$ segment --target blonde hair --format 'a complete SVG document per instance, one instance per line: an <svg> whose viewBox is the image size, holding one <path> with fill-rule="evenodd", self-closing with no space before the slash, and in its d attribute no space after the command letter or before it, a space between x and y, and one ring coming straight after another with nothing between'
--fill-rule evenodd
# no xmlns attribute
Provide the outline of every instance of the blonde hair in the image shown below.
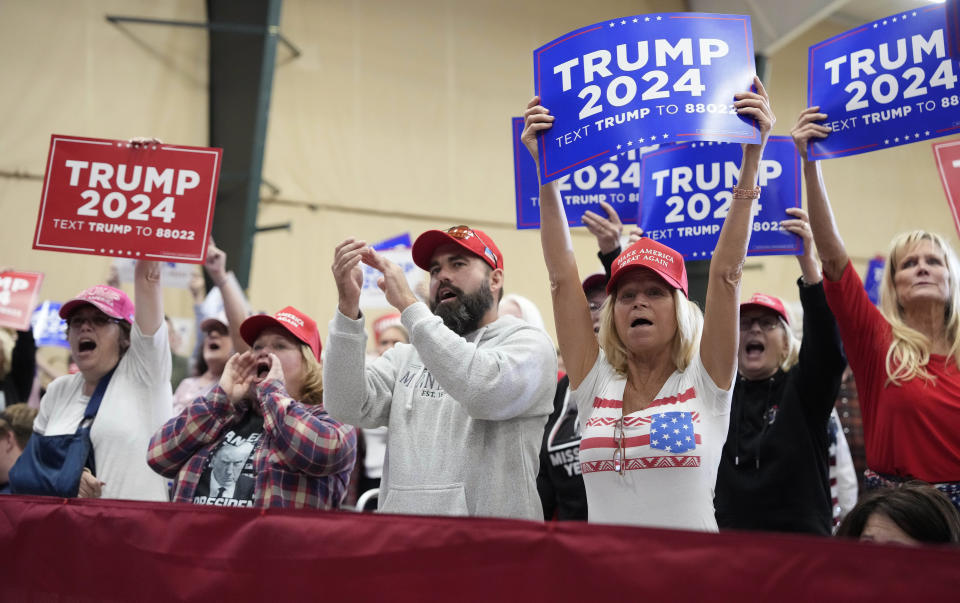
<svg viewBox="0 0 960 603"><path fill-rule="evenodd" d="M880 293L880 310L891 326L892 340L887 352L885 364L889 384L897 385L917 377L932 382L933 378L926 369L930 356L930 350L932 343L926 335L908 326L903 319L904 313L897 296L894 280L900 256L908 249L924 241L929 241L943 253L949 278L949 296L945 303L944 320L945 336L950 345L948 354L960 368L960 282L960 265L954 252L940 235L922 230L916 230L897 235L891 243Z"/></svg>
<svg viewBox="0 0 960 603"><path fill-rule="evenodd" d="M786 345L781 355L779 366L784 372L788 372L792 367L796 365L799 359L800 344L800 340L794 335L793 331L783 318L778 316L779 323L785 334Z"/></svg>
<svg viewBox="0 0 960 603"><path fill-rule="evenodd" d="M310 347L301 343L300 348L301 353L304 363L304 375L300 395L300 402L313 405L322 404L323 396L322 368Z"/></svg>
<svg viewBox="0 0 960 603"><path fill-rule="evenodd" d="M672 289L676 310L675 314L677 329L671 345L671 356L677 371L685 371L699 347L703 318L700 308L693 302L687 299L679 289ZM614 314L616 291L607 296L601 309L601 316L598 340L608 362L619 375L626 377L629 353L616 330Z"/></svg>

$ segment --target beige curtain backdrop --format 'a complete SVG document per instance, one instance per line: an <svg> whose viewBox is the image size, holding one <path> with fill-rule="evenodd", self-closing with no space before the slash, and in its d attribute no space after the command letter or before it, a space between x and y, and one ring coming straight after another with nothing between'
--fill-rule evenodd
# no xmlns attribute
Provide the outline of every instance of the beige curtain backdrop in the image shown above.
<svg viewBox="0 0 960 603"><path fill-rule="evenodd" d="M528 296L539 306L553 334L548 284L536 231L516 231L509 118L518 115L532 94L532 49L568 31L604 19L640 13L684 10L684 1L644 1L460 2L433 0L285 0L280 30L304 52L296 60L280 45L270 110L264 177L279 187L276 199L260 204L259 224L292 223L292 230L257 235L249 292L253 308L273 312L289 303L315 317L324 336L337 301L330 268L334 246L348 235L374 242L389 236L464 223L487 230L505 254L506 291ZM0 62L5 85L0 101L5 119L0 134L0 170L43 174L50 133L118 138L152 134L172 143L204 145L207 137L207 37L205 31L142 25L113 26L103 19L107 13L200 21L206 18L202 0L149 2L145 0L8 0L0 4ZM958 243L934 165L929 142L824 163L824 171L843 236L859 269L899 231L916 226L936 230ZM105 277L110 259L30 250L41 182L3 177L0 183L0 265L46 272L43 297L62 300ZM844 29L824 23L771 57L767 84L779 119L774 133L786 135L805 101L807 47ZM795 300L798 269L795 258L749 258L743 296L758 290ZM599 270L594 237L577 228L574 236L583 275ZM169 291L166 300L169 315L190 317L192 310L185 292Z"/></svg>

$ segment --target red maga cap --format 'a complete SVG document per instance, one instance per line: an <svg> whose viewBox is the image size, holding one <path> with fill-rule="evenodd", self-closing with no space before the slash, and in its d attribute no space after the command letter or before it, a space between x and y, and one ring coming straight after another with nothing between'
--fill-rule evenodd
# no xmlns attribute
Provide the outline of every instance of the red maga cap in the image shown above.
<svg viewBox="0 0 960 603"><path fill-rule="evenodd" d="M315 321L292 306L287 306L272 316L266 315L257 315L249 317L240 325L240 333L243 340L248 344L252 346L257 338L263 330L269 327L278 327L284 329L300 341L309 346L318 360L321 356L322 346L320 336Z"/></svg>
<svg viewBox="0 0 960 603"><path fill-rule="evenodd" d="M484 260L494 269L503 269L504 265L503 256L491 238L485 233L478 229L473 229L468 226L461 225L449 228L445 231L437 230L426 231L417 238L412 247L412 256L415 264L424 270L429 271L433 254L438 247L445 244L452 243L459 246Z"/></svg>
<svg viewBox="0 0 960 603"><path fill-rule="evenodd" d="M781 316L789 326L790 320L784 304L779 298L761 293L755 293L748 301L741 304L740 307L741 312L744 310L754 308L762 308L772 310Z"/></svg>
<svg viewBox="0 0 960 603"><path fill-rule="evenodd" d="M83 305L92 305L105 314L114 318L124 320L131 324L134 322L135 307L133 303L123 291L106 285L99 285L84 290L75 297L62 305L59 311L60 318L67 319L79 307Z"/></svg>
<svg viewBox="0 0 960 603"><path fill-rule="evenodd" d="M640 268L646 268L655 272L670 285L681 290L688 297L688 281L684 261L682 255L670 248L652 239L643 237L623 251L614 261L612 267L611 277L606 287L607 293L613 293L619 280L627 273Z"/></svg>

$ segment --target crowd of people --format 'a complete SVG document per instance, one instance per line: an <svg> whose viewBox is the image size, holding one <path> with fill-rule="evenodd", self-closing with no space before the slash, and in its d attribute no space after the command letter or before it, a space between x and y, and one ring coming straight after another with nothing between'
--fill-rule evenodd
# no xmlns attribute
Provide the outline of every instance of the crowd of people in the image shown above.
<svg viewBox="0 0 960 603"><path fill-rule="evenodd" d="M36 347L29 332L0 336L3 408L0 418L0 478L5 492L162 501L236 507L370 508L396 513L572 520L710 531L733 529L833 534L846 537L905 544L959 542L960 525L960 265L945 239L928 231L909 231L891 241L878 308L870 302L836 229L819 164L807 156L808 141L831 134L816 106L802 111L791 133L802 159L808 210L789 209L780 226L801 240L797 286L802 319L780 298L758 291L741 304L741 283L764 148L776 119L761 81L735 99L737 113L756 122L761 142L744 145L739 177L711 260L704 309L690 299L684 256L635 229L620 245L623 226L612 207L584 214L583 223L596 237L603 273L581 276L558 184L544 181L540 188L540 237L551 293L557 348L544 329L544 317L530 300L507 291L506 259L490 235L465 225L424 232L412 245L413 262L430 275L425 295L411 289L402 268L357 237L336 244L331 268L339 298L323 345L315 319L291 305L271 314L253 314L221 251L211 243L205 267L222 300L222 310L208 315L197 305L197 340L191 374L170 384L174 368L157 263L139 261L134 274L134 299L115 286L97 284L60 307L77 372L52 381L36 409L27 404L34 378ZM848 362L858 387L866 462L866 493L851 510L853 495L836 491L857 481L834 410ZM386 300L396 311L373 322L373 349L368 352L361 263L378 270ZM535 98L527 104L522 142L536 159L539 134L553 126L554 116ZM90 442L73 469L46 467L42 451L62 444L64 437Z"/></svg>

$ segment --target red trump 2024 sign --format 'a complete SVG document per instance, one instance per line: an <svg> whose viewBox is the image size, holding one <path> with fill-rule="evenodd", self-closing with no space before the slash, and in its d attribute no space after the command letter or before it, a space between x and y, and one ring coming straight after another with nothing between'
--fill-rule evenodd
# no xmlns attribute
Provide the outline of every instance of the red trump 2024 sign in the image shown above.
<svg viewBox="0 0 960 603"><path fill-rule="evenodd" d="M74 137L53 134L51 142L33 248L63 252L196 263L204 262L213 215L222 151L218 148L189 147L159 143L132 145L126 141Z"/></svg>

